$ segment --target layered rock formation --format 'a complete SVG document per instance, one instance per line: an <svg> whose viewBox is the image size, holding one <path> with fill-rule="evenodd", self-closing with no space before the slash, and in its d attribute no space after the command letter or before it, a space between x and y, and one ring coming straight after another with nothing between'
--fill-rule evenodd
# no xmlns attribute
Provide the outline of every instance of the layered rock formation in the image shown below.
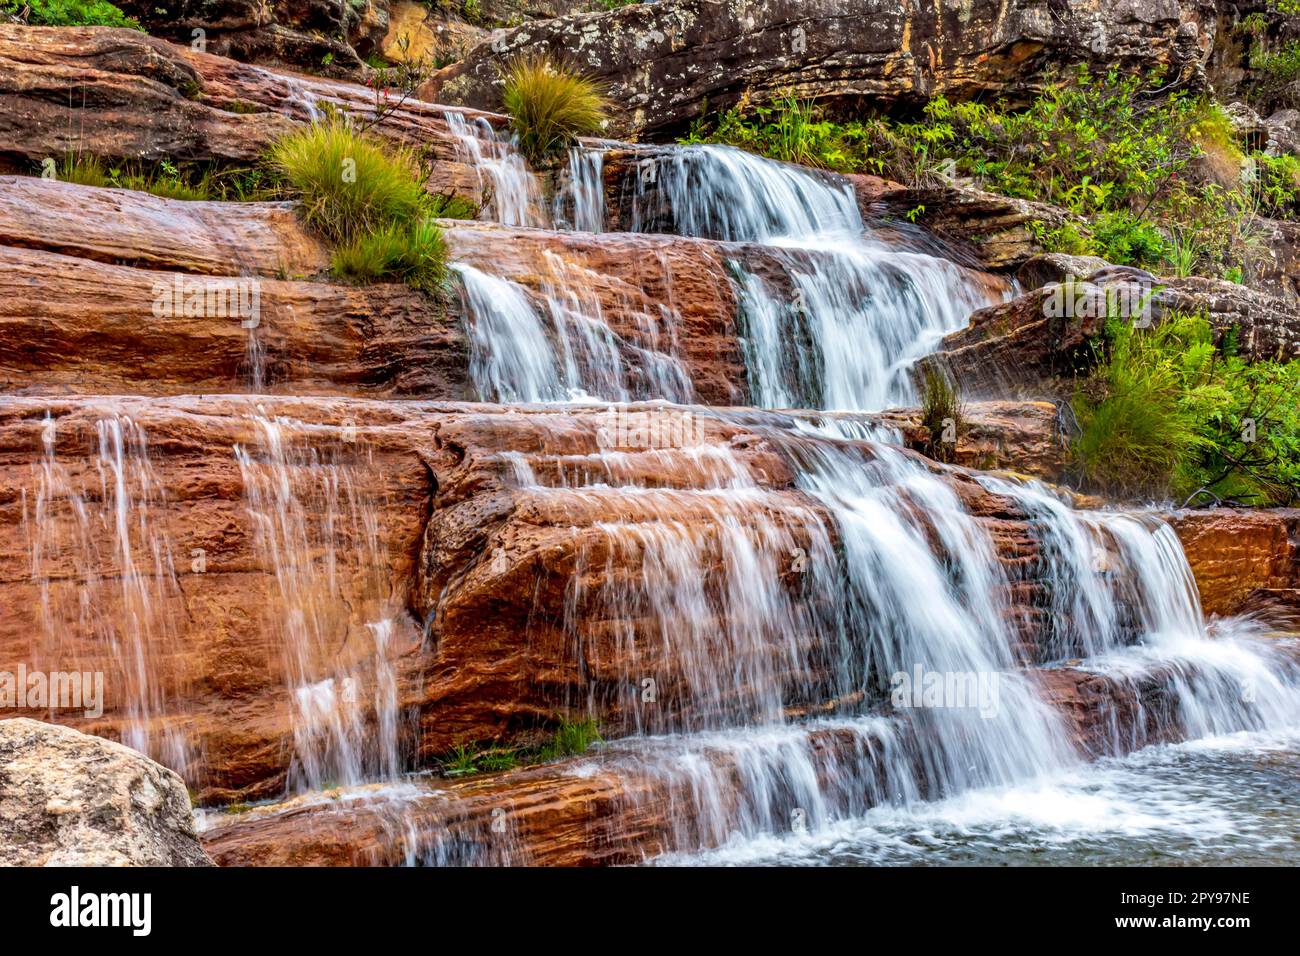
<svg viewBox="0 0 1300 956"><path fill-rule="evenodd" d="M1082 63L1143 69L1164 63L1175 76L1198 77L1217 33L1216 9L1208 0L1174 0L1117 4L1094 0L1078 3L1030 2L1003 3L981 0L955 7L930 0L907 6L864 0L849 3L820 0L669 0L519 26L493 35L452 66L436 74L421 94L427 99L495 109L499 101L499 66L503 59L540 52L567 59L608 84L618 112L609 132L626 137L683 128L707 107L724 110L748 94L756 103L789 93L835 105L867 97L880 104L917 101L940 92L960 99L990 93L1024 97L1037 88L1047 74Z"/></svg>
<svg viewBox="0 0 1300 956"><path fill-rule="evenodd" d="M1159 323L1171 313L1204 316L1217 335L1234 334L1241 355L1251 360L1272 359L1285 361L1300 356L1300 323L1286 302L1222 279L1157 277L1133 268L1107 266L1085 277L1076 276L1042 286L1011 301L976 311L967 327L944 337L941 348L925 361L942 367L960 381L965 393L973 397L1045 396L1071 391L1075 372L1087 369L1092 357L1091 346L1102 334L1109 314L1147 326ZM1096 260L1079 260L1079 264L1094 265ZM1025 265L1032 270L1038 259Z"/></svg>
<svg viewBox="0 0 1300 956"><path fill-rule="evenodd" d="M702 775L659 763L653 744L641 748L615 745L572 760L441 785L436 791L414 787L394 796L375 789L352 791L329 800L295 800L237 815L209 815L203 835L205 849L223 866L343 866L423 863L558 866L633 865L660 853L714 847L727 840L731 823L744 811L743 774L737 755L705 746L697 756L728 799L703 819L680 815L675 807L698 806ZM1181 739L1175 672L1161 669L1126 680L1065 667L1033 672L1047 702L1060 713L1076 747L1083 756L1122 755L1151 744ZM875 748L851 726L830 726L803 731L812 769L831 791L837 777L850 776L861 789L855 800L864 810L873 805L874 781L900 769L887 766L889 751ZM776 816L788 815L793 806L781 806Z"/></svg>
<svg viewBox="0 0 1300 956"><path fill-rule="evenodd" d="M107 162L172 160L246 164L261 159L271 141L333 105L364 116L385 105L381 94L363 87L250 66L124 29L44 28L0 24L0 162L14 171L36 172L46 160L60 161L67 154L94 156ZM380 134L415 144L436 162L429 189L482 201L482 185L475 169L465 165L457 139L448 128L443 107L407 99L374 128Z"/></svg>
<svg viewBox="0 0 1300 956"><path fill-rule="evenodd" d="M180 777L126 746L67 728L22 718L0 720L0 866L212 866L197 840L188 795Z"/></svg>

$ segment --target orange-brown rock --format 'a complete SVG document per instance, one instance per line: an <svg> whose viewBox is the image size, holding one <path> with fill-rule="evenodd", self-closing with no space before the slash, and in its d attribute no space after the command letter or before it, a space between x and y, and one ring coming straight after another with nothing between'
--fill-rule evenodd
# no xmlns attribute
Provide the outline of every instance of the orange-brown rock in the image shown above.
<svg viewBox="0 0 1300 956"><path fill-rule="evenodd" d="M164 159L245 163L258 160L273 140L331 107L369 118L383 102L379 93L362 86L248 65L160 40L129 29L27 27L0 23L0 162L22 172L34 171L49 157L57 161L69 152L98 157L109 162ZM417 145L434 161L429 188L436 192L457 192L481 203L483 197L477 172L464 163L440 106L407 98L375 130L381 134Z"/></svg>
<svg viewBox="0 0 1300 956"><path fill-rule="evenodd" d="M206 851L222 866L345 866L413 863L572 866L634 864L662 853L715 847L733 832L746 781L727 750L699 747L696 753L725 800L716 806L700 800L699 773L672 773L671 764L656 761L656 744L623 741L605 751L553 764L442 784L435 789L407 785L398 795L377 787L347 793L343 798L287 801L234 816L210 816L202 840ZM1063 715L1067 732L1083 757L1122 755L1145 745L1181 739L1172 672L1157 669L1145 674L1114 678L1065 667L1033 671L1046 701ZM872 806L872 781L900 773L923 775L919 765L909 769L909 755L863 746L863 738L845 728L809 726L802 737L810 762L828 794L846 778L864 782L859 793L838 795L846 806ZM793 805L778 808L776 816L788 815Z"/></svg>
<svg viewBox="0 0 1300 956"><path fill-rule="evenodd" d="M1175 512L1169 520L1182 543L1197 582L1204 611L1208 614L1229 615L1248 610L1262 610L1273 602L1270 597L1285 603L1286 592L1300 588L1300 510L1252 510L1220 508L1211 510Z"/></svg>
<svg viewBox="0 0 1300 956"><path fill-rule="evenodd" d="M730 248L723 244L678 237L613 233L597 235L463 225L448 231L453 258L526 287L543 313L547 296L573 304L587 315L602 317L626 346L676 354L690 377L697 400L710 405L744 404L748 391L736 328L737 299L724 259ZM631 366L627 371L632 381L646 369Z"/></svg>
<svg viewBox="0 0 1300 956"><path fill-rule="evenodd" d="M437 300L394 283L360 288L322 282L288 281L257 277L211 277L133 268L40 251L0 246L0 385L9 393L85 392L151 394L242 391L473 397L468 376L468 348L458 322Z"/></svg>
<svg viewBox="0 0 1300 956"><path fill-rule="evenodd" d="M664 689L662 720L684 711L692 693L688 661L640 640L654 632L653 620L622 619L607 595L645 570L636 540L675 520L707 575L716 573L730 528L747 525L788 534L793 546L834 529L814 501L795 489L791 459L761 417L691 412L710 456L685 448L640 448L603 456L612 429L659 420L663 405L632 406L617 420L602 408L515 408L259 396L198 398L6 398L0 401L0 586L8 612L0 623L0 659L60 670L104 670L109 705L102 719L68 719L83 729L139 740L182 770L206 802L277 792L294 752L289 668L298 654L318 680L354 674L364 684L386 660L391 664L408 750L419 761L464 742L520 733L546 723L575 699L594 699L607 726L639 720L627 692L644 667L658 668ZM1034 545L1008 505L959 472L951 472L955 487L991 530L1009 560L1031 561ZM703 492L738 475L757 484L753 505ZM818 676L773 665L770 679L793 688L816 687ZM740 686L709 706L749 708L760 689ZM378 652L371 625L393 621L394 637ZM632 494L599 487L610 481L659 489ZM792 566L784 586L800 587ZM790 636L807 645L815 634Z"/></svg>

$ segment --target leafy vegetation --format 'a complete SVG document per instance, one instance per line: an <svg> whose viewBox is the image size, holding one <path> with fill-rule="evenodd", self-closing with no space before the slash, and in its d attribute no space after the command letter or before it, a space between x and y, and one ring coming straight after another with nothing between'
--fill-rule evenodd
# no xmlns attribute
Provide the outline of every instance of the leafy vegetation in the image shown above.
<svg viewBox="0 0 1300 956"><path fill-rule="evenodd" d="M952 103L940 96L930 102L919 119L907 123L872 117L832 123L813 106L788 96L771 106L750 107L745 101L715 119L698 121L683 142L724 142L778 159L844 172L872 172L915 185L937 184L955 177L968 177L983 188L1012 197L1052 203L1073 217L1056 227L1037 226L1038 239L1054 251L1099 255L1113 262L1187 274L1225 274L1237 268L1253 240L1253 215L1290 215L1300 209L1300 160L1246 152L1225 112L1210 100L1160 88L1163 76L1094 75L1082 69L1019 112L983 103Z"/></svg>
<svg viewBox="0 0 1300 956"><path fill-rule="evenodd" d="M96 26L121 27L141 30L139 23L125 14L121 9L106 0L0 0L0 18L17 20L33 25L56 26Z"/></svg>
<svg viewBox="0 0 1300 956"><path fill-rule="evenodd" d="M290 193L300 199L303 221L335 245L331 268L338 278L361 283L390 279L403 281L420 290L433 291L441 289L446 278L446 250L441 231L433 220L453 206L447 197L431 197L423 187L425 177L414 151L389 145L353 127L344 116L334 115L289 134L273 144L268 157L269 165L282 177Z"/></svg>
<svg viewBox="0 0 1300 956"><path fill-rule="evenodd" d="M1300 408L1294 398L1300 391L1300 362L1247 362L1238 354L1232 334L1216 340L1205 318L1176 315L1155 328L1143 330L1117 319L1109 323L1098 366L1081 385L1074 402L1082 430L1073 452L1087 486L1119 495L1225 500L1254 505L1285 505L1300 501Z"/></svg>
<svg viewBox="0 0 1300 956"><path fill-rule="evenodd" d="M608 105L602 88L597 82L543 56L531 56L516 60L506 68L502 98L503 109L509 114L522 151L532 162L540 164L571 145L578 137L598 132L605 121Z"/></svg>

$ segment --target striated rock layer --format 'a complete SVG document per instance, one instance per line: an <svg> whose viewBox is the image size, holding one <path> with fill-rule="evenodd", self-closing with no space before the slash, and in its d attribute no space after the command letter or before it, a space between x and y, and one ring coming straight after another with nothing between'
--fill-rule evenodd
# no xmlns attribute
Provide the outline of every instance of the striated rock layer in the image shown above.
<svg viewBox="0 0 1300 956"><path fill-rule="evenodd" d="M649 718L634 703L640 676L657 673L663 693L654 721L693 721L698 702L743 713L773 695L793 711L813 712L838 692L832 673L818 670L815 632L788 635L808 663L790 671L777 647L748 649L763 687L734 686L722 698L700 684L705 647L661 645L655 616L628 617L642 583L658 573L637 544L676 527L707 580L722 573L726 542L741 529L786 550L809 546L809 535L835 535L834 522L794 482L797 448L786 444L791 422L781 414L631 405L613 414L599 407L512 407L262 397L6 398L0 402L0 588L9 612L0 619L0 660L41 669L104 671L106 704L102 718L55 710L54 719L129 742L181 770L204 803L277 795L290 779L345 782L355 735L387 736L392 761L421 763L462 743L524 734L589 701L604 728L636 727ZM1013 503L989 492L962 471L934 466L985 529L1015 583L1006 599L1027 660L1034 658L1050 604L1035 574L1037 541ZM1296 587L1293 557L1236 569L1234 589L1220 594L1217 554L1189 549L1213 610L1229 613L1256 588ZM687 444L662 447L629 436L676 422L689 431ZM1260 533L1275 550L1294 522L1290 513L1260 514ZM348 715L341 724L318 723L326 692ZM1217 512L1186 526L1202 537L1236 513ZM791 564L774 583L800 601L800 576ZM739 479L754 489L739 496L711 491Z"/></svg>

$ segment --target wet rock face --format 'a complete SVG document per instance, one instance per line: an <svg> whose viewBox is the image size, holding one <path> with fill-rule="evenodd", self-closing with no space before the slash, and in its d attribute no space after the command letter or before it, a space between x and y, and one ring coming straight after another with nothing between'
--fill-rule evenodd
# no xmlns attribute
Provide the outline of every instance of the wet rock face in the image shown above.
<svg viewBox="0 0 1300 956"><path fill-rule="evenodd" d="M617 112L610 132L626 136L680 129L707 108L726 109L747 92L759 103L787 90L834 105L866 96L883 103L918 100L939 93L962 98L989 92L1023 97L1036 88L1048 72L1082 63L1145 69L1159 63L1192 77L1198 76L1216 30L1214 5L1206 0L1155 0L1118 4L1101 0L1068 3L980 0L956 5L929 0L908 5L872 0L668 0L628 6L608 13L575 15L517 27L484 41L462 61L433 77L424 98L488 108L496 107L499 63L512 55L543 52L568 59L609 84Z"/></svg>
<svg viewBox="0 0 1300 956"><path fill-rule="evenodd" d="M1294 603L1296 590L1300 588L1300 510L1257 511L1229 509L1176 513L1170 521L1179 536L1195 574L1204 611L1208 614L1228 615L1251 611L1265 611L1268 605Z"/></svg>
<svg viewBox="0 0 1300 956"><path fill-rule="evenodd" d="M708 449L631 449L604 457L612 422L603 408L485 406L261 396L254 398L7 398L0 405L0 582L0 659L48 671L101 671L106 675L103 716L58 711L55 720L128 741L180 770L204 804L283 794L304 723L293 688L351 681L364 690L357 726L375 732L374 675L388 674L400 747L418 764L468 741L492 739L543 726L573 700L593 699L603 728L637 723L630 690L649 667L663 676L665 716L712 692L690 686L693 648L653 641L653 621L630 617L609 599L653 572L635 540L673 526L699 558L701 575L716 576L724 563L728 526L788 528L793 540L834 524L795 486L791 460L765 433L780 414L700 415L701 440ZM952 487L988 527L999 553L1016 566L1033 560L1035 545L1020 515L961 472L951 472ZM812 706L830 675L773 667L769 679L791 688L791 706ZM718 481L728 458L756 484L751 501L726 504L700 492ZM1029 580L1013 596L1031 645L1042 599ZM745 708L757 690L731 681L711 706ZM305 569L331 567L333 586L325 587ZM630 414L654 421L663 408L651 403ZM624 493L605 485L639 483L646 491ZM798 574L780 582L797 594ZM105 491L102 474L120 475ZM380 643L374 626L390 621Z"/></svg>
<svg viewBox="0 0 1300 956"><path fill-rule="evenodd" d="M197 842L187 789L178 775L121 744L56 725L23 718L0 720L0 866L209 866L213 864Z"/></svg>

